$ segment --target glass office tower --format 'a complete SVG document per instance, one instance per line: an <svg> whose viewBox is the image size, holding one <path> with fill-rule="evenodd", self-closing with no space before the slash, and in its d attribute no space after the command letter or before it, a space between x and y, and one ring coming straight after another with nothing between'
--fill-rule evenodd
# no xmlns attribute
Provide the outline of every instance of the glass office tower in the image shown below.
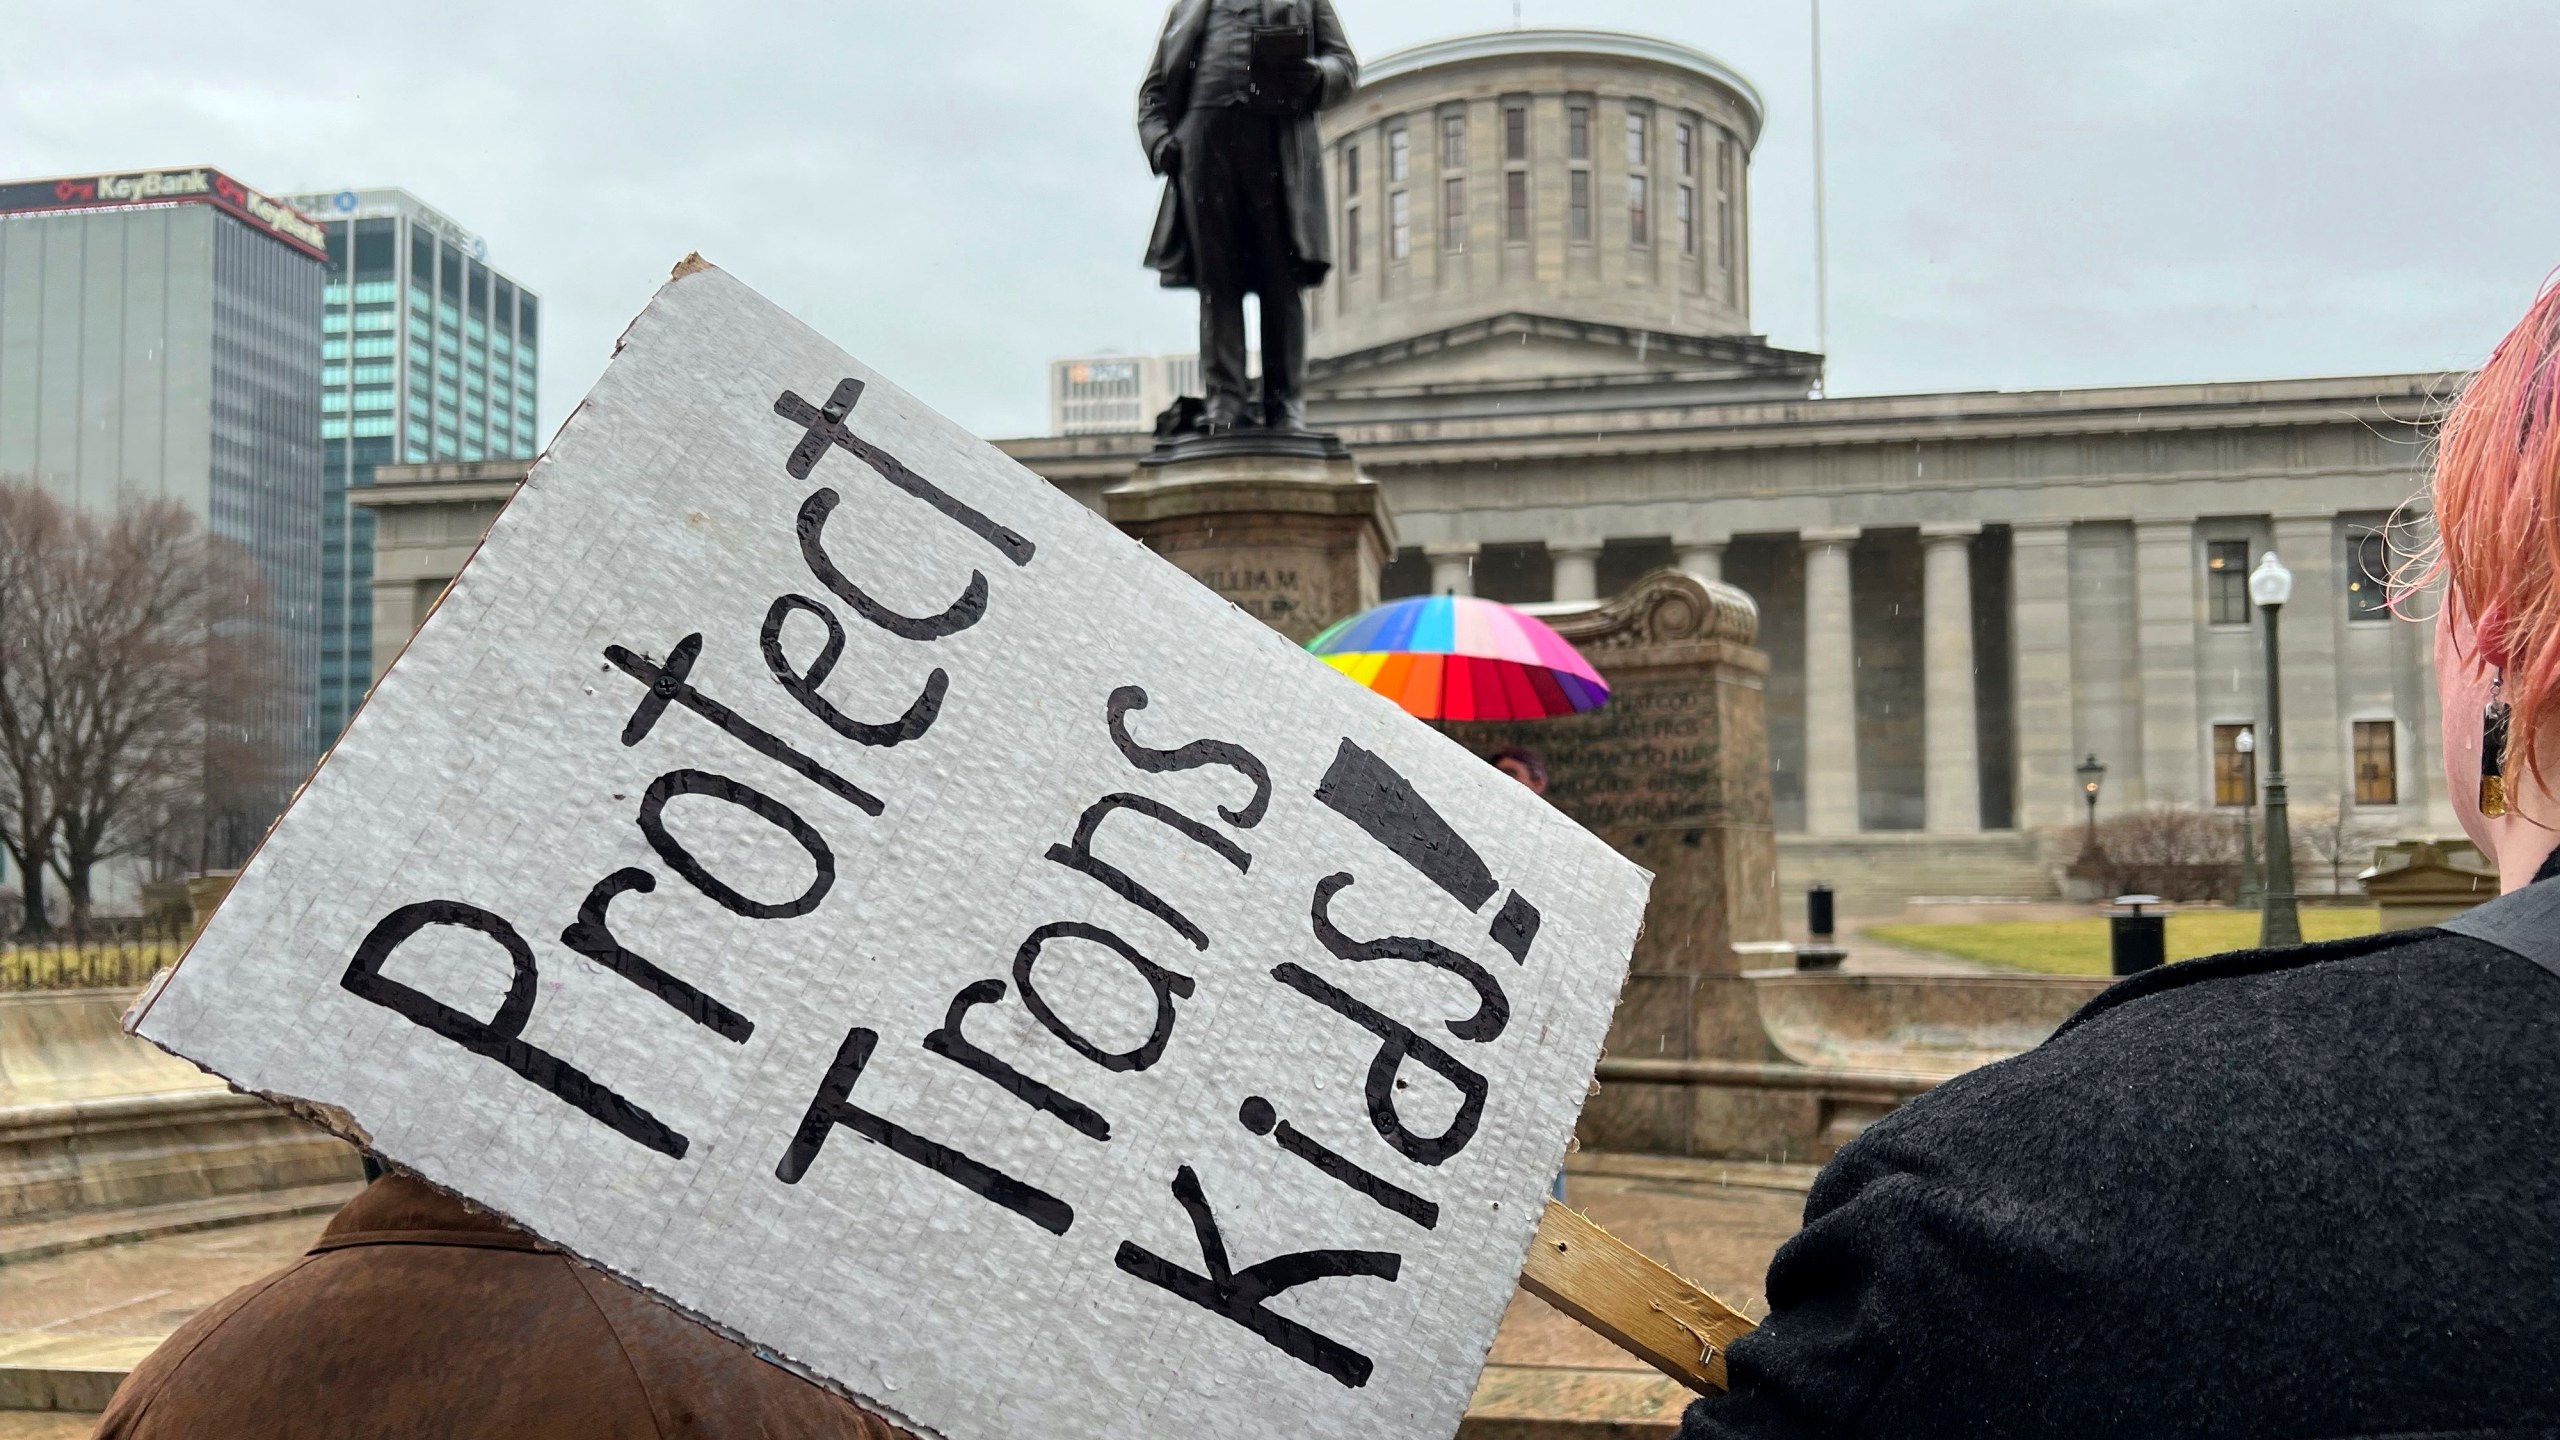
<svg viewBox="0 0 2560 1440"><path fill-rule="evenodd" d="M321 614L322 483L317 394L321 363L311 338L322 313L323 234L306 216L209 166L0 183L0 476L29 480L65 502L103 515L132 498L176 500L202 517L209 533L244 550L258 570L279 684L221 723L215 742L245 741L246 751L226 748L209 785L211 847L202 864L237 864L317 756L321 743L309 705Z"/></svg>
<svg viewBox="0 0 2560 1440"><path fill-rule="evenodd" d="M394 188L316 192L291 198L325 230L326 284L320 327L320 427L325 491L315 719L323 737L334 738L363 696L372 676L373 516L345 500L348 490L369 485L379 464L522 458L537 453L538 297L486 263L486 243L404 191Z"/></svg>

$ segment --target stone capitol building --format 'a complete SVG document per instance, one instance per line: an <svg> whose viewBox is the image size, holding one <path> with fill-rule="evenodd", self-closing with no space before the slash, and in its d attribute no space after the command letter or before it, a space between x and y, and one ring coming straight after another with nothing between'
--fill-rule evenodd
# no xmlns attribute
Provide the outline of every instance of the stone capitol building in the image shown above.
<svg viewBox="0 0 2560 1440"><path fill-rule="evenodd" d="M2384 613L2389 521L2419 487L2426 420L2455 377L2419 374L2046 391L1815 398L1824 357L1775 348L1751 331L1748 170L1765 111L1750 81L1702 51L1632 33L1520 29L1433 42L1368 62L1354 98L1321 116L1336 266L1309 298L1310 423L1339 432L1390 500L1401 549L1384 576L1388 596L1452 590L1523 604L1587 605L1664 564L1736 585L1757 601L1784 882L1897 883L1900 895L2029 895L2050 888L2054 855L2077 848L2083 756L2105 763L2101 815L2161 806L2239 810L2253 789L2240 735L2259 721L2262 664L2244 577L2271 548L2298 576L2283 630L2285 752L2294 799L2408 837L2455 832L2436 753L2431 630ZM1096 507L1153 443L1139 427L1002 442L1021 462Z"/></svg>

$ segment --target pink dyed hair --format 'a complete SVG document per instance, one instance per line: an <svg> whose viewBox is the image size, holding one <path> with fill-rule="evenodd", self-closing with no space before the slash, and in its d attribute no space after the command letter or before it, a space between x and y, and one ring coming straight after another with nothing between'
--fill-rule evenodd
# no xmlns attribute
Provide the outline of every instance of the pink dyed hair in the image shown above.
<svg viewBox="0 0 2560 1440"><path fill-rule="evenodd" d="M2433 512L2440 548L2434 568L2450 578L2449 601L2476 628L2471 663L2502 669L2518 760L2537 781L2544 780L2545 725L2560 714L2560 510L2560 284L2547 283L2532 306L2463 389L2439 429L2433 487Z"/></svg>

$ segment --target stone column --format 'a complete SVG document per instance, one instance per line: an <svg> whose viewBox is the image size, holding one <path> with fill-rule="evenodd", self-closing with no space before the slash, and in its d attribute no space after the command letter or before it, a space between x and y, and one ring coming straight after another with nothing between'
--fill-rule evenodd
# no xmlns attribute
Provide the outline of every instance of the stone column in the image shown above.
<svg viewBox="0 0 2560 1440"><path fill-rule="evenodd" d="M1423 546L1423 552L1431 567L1431 590L1433 594L1473 595L1472 575L1473 563L1481 547L1475 542L1455 543Z"/></svg>
<svg viewBox="0 0 2560 1440"><path fill-rule="evenodd" d="M1593 602L1599 598L1597 568L1602 547L1598 543L1576 542L1549 542L1547 549L1553 572L1552 599L1557 602Z"/></svg>
<svg viewBox="0 0 2560 1440"><path fill-rule="evenodd" d="M1971 574L1971 543L1981 527L1968 524L1939 524L1922 526L1924 662L1925 810L1927 829L1938 834L1970 834L1980 831L1981 799Z"/></svg>
<svg viewBox="0 0 2560 1440"><path fill-rule="evenodd" d="M1855 527L1803 531L1806 576L1805 637L1805 759L1804 786L1807 832L1816 836L1854 835L1861 830L1856 713L1855 656L1851 594L1851 548L1860 533Z"/></svg>
<svg viewBox="0 0 2560 1440"><path fill-rule="evenodd" d="M2015 811L2021 829L2033 830L2079 824L2081 807L2073 771L2076 764L2069 589L2070 526L2066 521L2015 524L2012 545L2012 633L2016 659L2013 670L2019 779Z"/></svg>
<svg viewBox="0 0 2560 1440"><path fill-rule="evenodd" d="M2135 569L2141 758L2139 799L2146 804L2191 807L2208 802L2206 771L2210 752L2199 714L2196 660L2199 593L2194 521L2182 519L2135 522Z"/></svg>
<svg viewBox="0 0 2560 1440"><path fill-rule="evenodd" d="M2284 610L2280 633L2287 775L2292 804L2306 808L2333 809L2348 792L2348 738L2340 716L2338 663L2341 629L2346 625L2340 539L2334 514L2275 515L2272 526L2274 548L2295 576L2293 594Z"/></svg>
<svg viewBox="0 0 2560 1440"><path fill-rule="evenodd" d="M1683 571L1707 582L1720 582L1723 557L1729 541L1728 537L1703 540L1675 540L1678 564Z"/></svg>

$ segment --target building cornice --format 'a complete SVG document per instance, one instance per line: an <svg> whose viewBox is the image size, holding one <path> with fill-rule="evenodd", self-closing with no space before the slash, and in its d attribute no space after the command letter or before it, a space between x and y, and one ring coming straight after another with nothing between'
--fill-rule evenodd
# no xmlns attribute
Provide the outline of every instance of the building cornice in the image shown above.
<svg viewBox="0 0 2560 1440"><path fill-rule="evenodd" d="M1783 350L1769 345L1763 337L1680 334L1647 328L1511 311L1395 340L1343 354L1309 359L1307 369L1310 381L1322 382L1419 357L1508 338L1537 338L1707 361L1757 371L1819 378L1824 358L1816 353ZM1584 377L1559 377L1555 383L1572 384Z"/></svg>
<svg viewBox="0 0 2560 1440"><path fill-rule="evenodd" d="M2010 392L2002 391L1744 401L1594 412L1355 422L1339 425L1341 436L1365 464L1380 468L1796 448L2323 425L2419 427L2436 417L2463 377L2455 372ZM1023 438L996 442L1012 457L1055 481L1118 478L1153 446L1150 434Z"/></svg>
<svg viewBox="0 0 2560 1440"><path fill-rule="evenodd" d="M1432 69L1478 61L1553 57L1564 54L1651 63L1702 78L1730 90L1739 99L1748 119L1747 145L1755 146L1765 120L1766 102L1753 84L1735 69L1700 49L1656 37L1630 32L1577 29L1518 29L1450 37L1396 51L1361 65L1362 89Z"/></svg>

